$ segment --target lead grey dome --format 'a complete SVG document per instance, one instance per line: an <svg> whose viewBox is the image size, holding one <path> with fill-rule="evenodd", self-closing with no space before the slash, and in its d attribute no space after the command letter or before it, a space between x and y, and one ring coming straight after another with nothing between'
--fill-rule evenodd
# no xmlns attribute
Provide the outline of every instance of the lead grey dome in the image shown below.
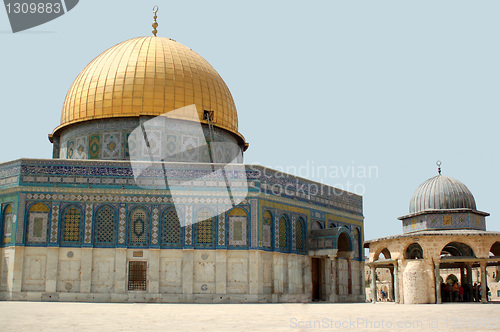
<svg viewBox="0 0 500 332"><path fill-rule="evenodd" d="M427 210L460 209L467 209L476 210L476 206L474 198L469 189L461 182L453 178L441 175L438 175L426 181L419 186L411 198L409 210L410 213L416 213Z"/></svg>

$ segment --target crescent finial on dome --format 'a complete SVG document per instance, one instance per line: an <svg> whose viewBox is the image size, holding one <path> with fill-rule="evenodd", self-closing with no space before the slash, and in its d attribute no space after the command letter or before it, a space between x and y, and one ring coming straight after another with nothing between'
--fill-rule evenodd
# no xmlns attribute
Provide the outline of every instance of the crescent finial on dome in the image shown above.
<svg viewBox="0 0 500 332"><path fill-rule="evenodd" d="M438 167L438 172L440 176L441 174L441 165L442 163L439 159L436 163L436 164Z"/></svg>
<svg viewBox="0 0 500 332"><path fill-rule="evenodd" d="M152 25L152 26L154 30L152 32L155 37L156 37L157 32L156 28L158 27L158 24L156 20L157 19L157 15L156 15L159 8L156 4L153 8L154 16L154 21Z"/></svg>

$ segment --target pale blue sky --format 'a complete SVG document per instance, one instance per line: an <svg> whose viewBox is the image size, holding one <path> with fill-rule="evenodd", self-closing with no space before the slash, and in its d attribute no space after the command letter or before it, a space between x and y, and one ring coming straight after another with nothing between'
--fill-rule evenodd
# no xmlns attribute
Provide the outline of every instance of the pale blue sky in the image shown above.
<svg viewBox="0 0 500 332"><path fill-rule="evenodd" d="M480 1L354 1L276 1L110 1L84 0L65 16L28 31L12 35L5 10L0 9L0 101L2 116L0 136L0 162L21 158L51 158L52 147L46 136L59 124L60 112L65 95L75 77L92 59L108 48L128 38L151 35L152 7L158 3L158 35L172 38L196 51L211 63L224 79L233 94L239 114L240 131L251 144L244 161L279 168L309 169L308 178L329 184L355 187L364 191L365 239L401 233L402 227L396 218L408 212L409 199L420 183L437 174L435 161L443 160L443 174L456 178L465 183L475 196L478 209L492 214L487 220L488 230L500 230L500 207L497 202L500 180L497 172L499 133L497 128L500 84L500 49L498 41L500 33L500 1ZM353 166L376 169L370 178L341 174ZM312 169L322 166L339 168L339 176L313 176Z"/></svg>

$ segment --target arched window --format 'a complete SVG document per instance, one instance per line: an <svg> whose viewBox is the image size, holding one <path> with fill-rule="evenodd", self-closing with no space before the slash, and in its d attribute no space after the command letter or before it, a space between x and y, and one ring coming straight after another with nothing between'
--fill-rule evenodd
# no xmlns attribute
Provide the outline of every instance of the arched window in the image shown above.
<svg viewBox="0 0 500 332"><path fill-rule="evenodd" d="M47 235L48 221L49 209L46 204L40 203L34 203L29 209L28 216L28 220L27 243L45 243L47 240Z"/></svg>
<svg viewBox="0 0 500 332"><path fill-rule="evenodd" d="M62 225L63 223L63 242L74 243L79 243L81 240L81 210L75 206L70 206L64 211Z"/></svg>
<svg viewBox="0 0 500 332"><path fill-rule="evenodd" d="M475 257L475 255L472 249L469 245L463 243L457 242L450 242L443 248L440 255L441 257L452 256L462 256Z"/></svg>
<svg viewBox="0 0 500 332"><path fill-rule="evenodd" d="M180 221L176 209L173 207L164 211L162 219L162 244L168 246L181 245L181 230Z"/></svg>
<svg viewBox="0 0 500 332"><path fill-rule="evenodd" d="M148 243L149 216L149 212L144 208L138 207L134 208L130 214L129 227L129 240L130 244L135 245L144 245Z"/></svg>
<svg viewBox="0 0 500 332"><path fill-rule="evenodd" d="M99 208L96 213L97 229L95 240L96 244L113 244L115 241L115 226L116 214L115 209L108 205L106 205Z"/></svg>
<svg viewBox="0 0 500 332"><path fill-rule="evenodd" d="M11 241L11 236L13 220L13 212L12 205L8 204L4 209L3 222L3 243L10 243Z"/></svg>
<svg viewBox="0 0 500 332"><path fill-rule="evenodd" d="M295 232L296 244L296 252L301 253L305 252L305 237L304 226L304 222L302 218L299 218L296 222Z"/></svg>
<svg viewBox="0 0 500 332"><path fill-rule="evenodd" d="M233 208L228 214L228 225L229 237L228 235L229 242L229 246L237 246L235 247L247 246L247 233L248 215L246 211L241 208Z"/></svg>
<svg viewBox="0 0 500 332"><path fill-rule="evenodd" d="M379 252L378 255L375 256L375 260L391 259L391 254L387 247L385 248Z"/></svg>
<svg viewBox="0 0 500 332"><path fill-rule="evenodd" d="M262 238L263 242L262 244L264 248L268 248L271 249L272 247L272 234L273 226L272 228L273 223L272 221L273 219L271 214L270 211L265 211L263 218L263 226L261 234L262 234Z"/></svg>
<svg viewBox="0 0 500 332"><path fill-rule="evenodd" d="M319 230L323 229L323 223L317 220L312 223L311 230Z"/></svg>
<svg viewBox="0 0 500 332"><path fill-rule="evenodd" d="M500 258L500 242L498 241L491 246L490 251L490 256L494 257L499 256Z"/></svg>
<svg viewBox="0 0 500 332"><path fill-rule="evenodd" d="M346 251L350 251L350 247L351 248L349 235L345 232L341 232L338 237L337 242L337 246L338 252Z"/></svg>
<svg viewBox="0 0 500 332"><path fill-rule="evenodd" d="M407 259L423 259L423 251L421 246L417 243L413 243L409 245L406 250L405 257Z"/></svg>
<svg viewBox="0 0 500 332"><path fill-rule="evenodd" d="M204 210L199 213L196 226L197 227L196 238L196 244L203 246L214 246L214 237L213 233L214 229L214 219L211 214L209 210Z"/></svg>
<svg viewBox="0 0 500 332"><path fill-rule="evenodd" d="M288 250L289 248L288 233L289 235L288 226L288 222L287 217L283 216L280 218L279 227L279 248L282 250Z"/></svg>

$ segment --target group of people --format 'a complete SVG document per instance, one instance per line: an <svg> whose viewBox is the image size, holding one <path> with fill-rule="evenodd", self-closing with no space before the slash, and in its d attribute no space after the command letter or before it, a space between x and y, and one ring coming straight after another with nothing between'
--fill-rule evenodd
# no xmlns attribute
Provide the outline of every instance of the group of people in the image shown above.
<svg viewBox="0 0 500 332"><path fill-rule="evenodd" d="M462 285L458 282L450 283L441 283L441 297L443 302L481 302L481 284L473 283L475 284L471 287L467 284ZM487 298L488 296L489 288L490 287L486 286L487 294Z"/></svg>

